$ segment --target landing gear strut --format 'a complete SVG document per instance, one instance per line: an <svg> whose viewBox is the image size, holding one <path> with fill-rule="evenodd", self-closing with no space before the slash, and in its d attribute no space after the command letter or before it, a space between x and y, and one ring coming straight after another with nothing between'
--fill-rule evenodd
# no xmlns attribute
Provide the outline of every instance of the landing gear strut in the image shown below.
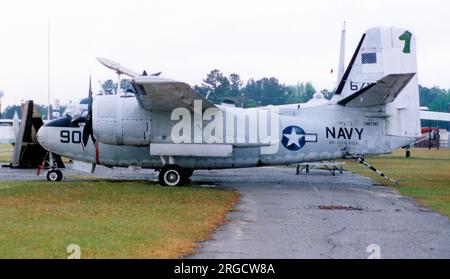
<svg viewBox="0 0 450 279"><path fill-rule="evenodd" d="M48 165L49 169L46 176L47 176L47 180L51 182L57 182L62 181L64 177L62 172L58 167L58 163L55 159L53 153L49 152L48 152L42 163L39 167L37 172L36 175L39 176L42 170Z"/></svg>

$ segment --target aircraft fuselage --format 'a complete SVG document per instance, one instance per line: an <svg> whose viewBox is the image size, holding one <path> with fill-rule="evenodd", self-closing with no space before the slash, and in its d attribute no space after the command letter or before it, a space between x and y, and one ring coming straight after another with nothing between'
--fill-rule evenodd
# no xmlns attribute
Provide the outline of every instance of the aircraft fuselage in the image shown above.
<svg viewBox="0 0 450 279"><path fill-rule="evenodd" d="M328 103L322 105L309 107L301 104L296 106L275 106L245 109L219 106L218 110L222 117L212 132L210 125L216 119L203 110L179 113L160 111L147 111L141 108L135 98L125 98L117 96L97 96L94 101L94 134L97 139L96 145L90 139L85 151L80 146L84 125L74 124L71 118L67 116L48 122L39 132L39 141L47 149L56 154L75 160L96 164L121 167L136 166L146 168L161 168L170 159L182 168L197 169L210 169L233 168L291 164L304 162L339 159L349 154L382 154L391 152L414 141L415 137L392 136L387 134L388 117L380 108L355 109ZM185 149L179 155L170 149L168 155L153 155L162 144L187 149L199 146L203 149L211 149L206 156L186 156ZM232 152L215 156L214 151L228 145Z"/></svg>

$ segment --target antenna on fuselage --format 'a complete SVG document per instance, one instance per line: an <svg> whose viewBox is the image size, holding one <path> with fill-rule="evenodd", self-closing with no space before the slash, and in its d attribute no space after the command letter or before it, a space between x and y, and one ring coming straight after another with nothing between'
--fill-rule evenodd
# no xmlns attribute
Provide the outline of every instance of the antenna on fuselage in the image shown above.
<svg viewBox="0 0 450 279"><path fill-rule="evenodd" d="M345 71L345 53L346 33L346 23L344 20L343 24L341 36L340 52L339 61L338 71L337 82L337 88L343 76Z"/></svg>

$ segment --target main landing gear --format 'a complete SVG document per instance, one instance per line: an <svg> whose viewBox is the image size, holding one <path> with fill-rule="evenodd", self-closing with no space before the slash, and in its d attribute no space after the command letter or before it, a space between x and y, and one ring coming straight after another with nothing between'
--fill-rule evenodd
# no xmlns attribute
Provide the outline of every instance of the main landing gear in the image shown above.
<svg viewBox="0 0 450 279"><path fill-rule="evenodd" d="M180 186L189 183L190 179L189 179L192 175L194 170L190 169L185 169L173 164L169 165L167 165L163 167L160 171L159 176L159 181L160 185L165 186Z"/></svg>

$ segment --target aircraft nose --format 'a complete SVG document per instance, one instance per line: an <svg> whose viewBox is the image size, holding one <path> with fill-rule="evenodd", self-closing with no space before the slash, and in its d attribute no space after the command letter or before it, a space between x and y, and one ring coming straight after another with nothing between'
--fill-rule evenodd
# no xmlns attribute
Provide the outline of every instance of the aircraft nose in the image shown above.
<svg viewBox="0 0 450 279"><path fill-rule="evenodd" d="M38 131L37 136L37 140L40 145L46 149L47 149L48 137L48 129L44 124Z"/></svg>

